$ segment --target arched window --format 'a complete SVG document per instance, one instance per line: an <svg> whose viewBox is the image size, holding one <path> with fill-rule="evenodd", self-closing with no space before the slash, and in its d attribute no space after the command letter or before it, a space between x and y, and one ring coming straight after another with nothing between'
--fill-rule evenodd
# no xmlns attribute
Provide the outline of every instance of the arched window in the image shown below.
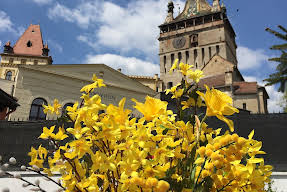
<svg viewBox="0 0 287 192"><path fill-rule="evenodd" d="M12 78L12 72L10 71L9 70L6 74L5 78L6 80L10 80L11 82Z"/></svg>
<svg viewBox="0 0 287 192"><path fill-rule="evenodd" d="M66 109L68 106L73 107L74 103L67 103L63 106L62 111L62 116L67 112Z"/></svg>
<svg viewBox="0 0 287 192"><path fill-rule="evenodd" d="M47 101L42 98L38 98L34 99L31 105L30 115L29 116L29 120L46 120L46 115L43 111L44 107L41 105L47 105Z"/></svg>

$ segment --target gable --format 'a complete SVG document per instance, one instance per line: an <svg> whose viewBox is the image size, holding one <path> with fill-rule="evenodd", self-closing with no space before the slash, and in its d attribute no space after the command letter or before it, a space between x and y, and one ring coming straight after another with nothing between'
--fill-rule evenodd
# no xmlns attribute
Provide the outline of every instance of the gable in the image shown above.
<svg viewBox="0 0 287 192"><path fill-rule="evenodd" d="M223 74L228 71L233 71L234 66L235 65L230 62L226 60L220 56L218 55L214 55L211 60L202 68L202 70L205 76L210 76L214 75Z"/></svg>

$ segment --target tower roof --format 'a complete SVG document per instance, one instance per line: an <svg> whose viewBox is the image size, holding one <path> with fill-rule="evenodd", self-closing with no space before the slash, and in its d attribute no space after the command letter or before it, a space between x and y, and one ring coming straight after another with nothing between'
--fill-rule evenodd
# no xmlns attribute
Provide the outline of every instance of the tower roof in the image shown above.
<svg viewBox="0 0 287 192"><path fill-rule="evenodd" d="M42 33L41 35L40 25L33 25L31 24L18 40L14 46L13 48L14 50L14 54L21 54L26 55L41 56L42 54L43 44Z"/></svg>
<svg viewBox="0 0 287 192"><path fill-rule="evenodd" d="M176 17L175 19L178 20L184 19L190 17L200 14L213 11L212 10L212 6L205 0L186 0L186 3L183 12Z"/></svg>

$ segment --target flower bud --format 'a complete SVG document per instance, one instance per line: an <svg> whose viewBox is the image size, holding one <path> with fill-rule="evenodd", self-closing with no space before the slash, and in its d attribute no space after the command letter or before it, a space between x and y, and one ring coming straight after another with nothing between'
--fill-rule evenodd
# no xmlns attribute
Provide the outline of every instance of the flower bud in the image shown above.
<svg viewBox="0 0 287 192"><path fill-rule="evenodd" d="M15 158L13 157L12 156L9 160L9 162L11 165L15 165L17 162Z"/></svg>
<svg viewBox="0 0 287 192"><path fill-rule="evenodd" d="M21 168L21 170L25 171L26 170L26 166L22 165Z"/></svg>
<svg viewBox="0 0 287 192"><path fill-rule="evenodd" d="M7 163L6 162L3 166L4 169L8 169L9 168L9 164Z"/></svg>
<svg viewBox="0 0 287 192"><path fill-rule="evenodd" d="M15 175L14 173L14 178L19 179L21 179L21 175L17 173Z"/></svg>
<svg viewBox="0 0 287 192"><path fill-rule="evenodd" d="M40 182L40 180L38 179L36 180L35 181L35 185L39 186Z"/></svg>
<svg viewBox="0 0 287 192"><path fill-rule="evenodd" d="M40 168L38 166L34 165L33 164L32 169L34 169L36 171L40 171Z"/></svg>
<svg viewBox="0 0 287 192"><path fill-rule="evenodd" d="M24 188L29 186L29 184L28 183L24 183L23 182L22 187L24 187Z"/></svg>

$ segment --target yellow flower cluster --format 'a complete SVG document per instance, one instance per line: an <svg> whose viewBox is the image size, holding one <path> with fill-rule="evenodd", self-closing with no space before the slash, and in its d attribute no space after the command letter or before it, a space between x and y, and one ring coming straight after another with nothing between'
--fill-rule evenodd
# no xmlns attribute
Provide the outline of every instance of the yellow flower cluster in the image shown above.
<svg viewBox="0 0 287 192"><path fill-rule="evenodd" d="M67 114L74 126L66 129L59 127L58 132L54 133L55 125L50 128L44 127L43 133L38 137L49 141L54 146L49 151L41 146L37 149L33 148L29 154L31 158L30 165L42 168L50 176L54 173L61 173L61 185L66 192L79 191L85 192L108 191L136 191L143 192L192 191L263 191L265 183L269 181L272 167L264 164L264 160L256 156L260 154L265 154L261 150L262 143L252 139L254 132L250 134L248 139L240 137L236 134L230 134L228 130L222 135L220 129L213 130L204 122L208 116L215 116L226 122L232 130L233 124L223 115L230 115L238 111L231 106L232 99L220 91L208 88L205 94L189 88L191 84L185 83L180 85L180 93L176 92L178 86L170 91L179 102L179 111L195 106L202 107L204 99L207 110L205 117L200 119L195 113L192 120L184 121L180 114L175 114L167 109L167 102L147 96L144 104L134 99L135 104L134 108L143 114L142 118L132 118L131 110L125 108L125 98L121 100L117 106L111 104L107 106L102 103L99 95L90 96L89 94L93 89L103 86L103 82L94 76L94 83L86 86L81 90L85 92L82 97L83 101L81 106L76 102L73 107L67 107ZM183 75L191 74L190 66L186 64L180 64L179 69ZM57 112L57 106L46 108L52 112ZM194 81L199 80L202 75L198 75ZM181 100L184 96L189 98L186 100ZM49 166L44 168L45 161Z"/></svg>

